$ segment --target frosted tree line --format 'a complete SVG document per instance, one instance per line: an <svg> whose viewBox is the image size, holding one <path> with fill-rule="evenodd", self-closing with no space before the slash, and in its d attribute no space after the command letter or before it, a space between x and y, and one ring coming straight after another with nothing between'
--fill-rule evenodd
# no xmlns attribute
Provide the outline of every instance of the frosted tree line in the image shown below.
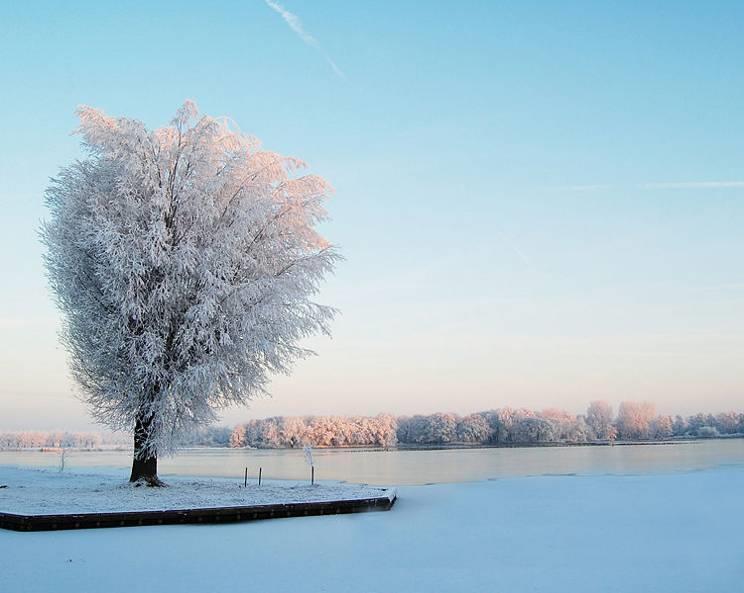
<svg viewBox="0 0 744 593"><path fill-rule="evenodd" d="M584 414L573 414L557 409L534 411L522 408L503 408L475 413L463 416L447 413L395 417L389 414L373 416L331 416L275 417L251 420L233 427L219 426L200 427L184 436L178 444L182 447L209 447L300 448L307 444L317 447L369 447L392 448L401 445L507 445L658 440L681 438L706 438L744 435L744 413L730 412L715 414L701 413L686 417L657 414L652 403L622 401L616 414L606 401L593 401ZM65 447L87 449L121 446L127 442L121 434L22 431L0 433L0 448L9 449Z"/></svg>
<svg viewBox="0 0 744 593"><path fill-rule="evenodd" d="M382 414L374 417L317 416L313 417L277 417L255 420L236 426L232 431L229 443L231 447L284 448L295 448L308 444L318 447L374 446L387 448L395 446L398 442L397 437L398 422L395 417L387 414Z"/></svg>
<svg viewBox="0 0 744 593"><path fill-rule="evenodd" d="M399 445L442 445L451 444L490 445L605 442L617 440L660 440L677 437L696 438L736 435L744 435L744 413L699 414L687 417L657 414L654 405L643 402L621 402L616 416L608 402L596 401L590 404L585 414L573 414L557 409L535 411L522 408L516 409L506 407L462 416L450 413L396 417L384 414L373 417L314 416L308 417L276 417L254 420L235 426L228 441L230 447L293 448L308 444L319 447L372 446L389 448Z"/></svg>
<svg viewBox="0 0 744 593"><path fill-rule="evenodd" d="M52 449L67 448L92 450L123 445L124 441L121 435L110 435L93 432L31 431L17 431L15 432L0 432L0 449L41 449L48 448Z"/></svg>

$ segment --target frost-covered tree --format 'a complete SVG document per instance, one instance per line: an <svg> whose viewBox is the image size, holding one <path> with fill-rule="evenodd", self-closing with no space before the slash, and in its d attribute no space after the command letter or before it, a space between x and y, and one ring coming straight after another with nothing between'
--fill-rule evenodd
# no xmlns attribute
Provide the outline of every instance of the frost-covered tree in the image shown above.
<svg viewBox="0 0 744 593"><path fill-rule="evenodd" d="M569 441L586 440L585 436L578 436L584 427L578 429L578 420L576 416L564 410L556 408L549 408L541 411L538 415L541 418L549 421L552 425L555 440L560 441L566 440Z"/></svg>
<svg viewBox="0 0 744 593"><path fill-rule="evenodd" d="M462 442L469 443L486 443L489 439L491 430L488 422L483 414L471 414L460 420L457 426L457 439Z"/></svg>
<svg viewBox="0 0 744 593"><path fill-rule="evenodd" d="M168 127L150 130L137 120L110 117L92 107L79 108L80 130L88 157L63 169L47 190L46 197L51 216L42 229L49 280L64 318L63 339L70 356L72 372L95 418L110 427L134 432L134 455L131 480L157 485L157 455L172 451L184 430L213 421L217 408L242 403L266 391L271 374L289 372L293 362L311 353L297 341L316 332L326 332L334 311L311 300L324 276L331 271L338 254L314 229L325 216L323 204L330 187L320 176L296 174L304 165L301 161L261 149L257 140L232 129L226 120L198 116L194 103L186 102Z"/></svg>
<svg viewBox="0 0 744 593"><path fill-rule="evenodd" d="M513 410L510 408L506 407L487 412L487 418L491 431L491 440L495 443L504 443L509 441L511 435L511 431L518 415L518 411Z"/></svg>
<svg viewBox="0 0 744 593"><path fill-rule="evenodd" d="M721 413L716 415L716 427L721 434L733 434L737 433L744 419L742 415L732 411L732 412Z"/></svg>
<svg viewBox="0 0 744 593"><path fill-rule="evenodd" d="M650 422L650 429L651 437L655 439L666 439L672 436L674 432L674 422L671 416L667 415L659 415Z"/></svg>
<svg viewBox="0 0 744 593"><path fill-rule="evenodd" d="M687 420L680 415L676 415L673 424L673 434L676 436L681 436L686 434L688 430L688 424Z"/></svg>
<svg viewBox="0 0 744 593"><path fill-rule="evenodd" d="M620 438L625 440L638 439L648 439L651 435L651 422L656 415L655 407L652 403L646 402L633 402L625 401L620 404L618 411L617 424L618 433Z"/></svg>
<svg viewBox="0 0 744 593"><path fill-rule="evenodd" d="M584 443L593 440L595 437L595 433L587 423L583 415L577 415L567 428L565 429L565 433L562 438L566 441L572 443Z"/></svg>
<svg viewBox="0 0 744 593"><path fill-rule="evenodd" d="M597 439L606 440L614 439L613 414L612 406L605 401L599 400L595 400L590 403L587 410L586 422L594 432Z"/></svg>
<svg viewBox="0 0 744 593"><path fill-rule="evenodd" d="M528 443L551 442L556 440L555 433L555 428L552 422L548 419L536 417L523 417L514 424L511 435L511 440L516 443Z"/></svg>

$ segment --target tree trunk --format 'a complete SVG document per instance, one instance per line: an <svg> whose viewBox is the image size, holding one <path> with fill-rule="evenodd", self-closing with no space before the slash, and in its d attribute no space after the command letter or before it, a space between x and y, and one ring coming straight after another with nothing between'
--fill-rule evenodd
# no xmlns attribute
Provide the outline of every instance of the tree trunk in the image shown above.
<svg viewBox="0 0 744 593"><path fill-rule="evenodd" d="M144 445L148 436L152 420L144 418L141 416L136 419L134 434L134 454L130 482L150 486L164 486L165 484L158 479L157 470L157 455L144 453Z"/></svg>

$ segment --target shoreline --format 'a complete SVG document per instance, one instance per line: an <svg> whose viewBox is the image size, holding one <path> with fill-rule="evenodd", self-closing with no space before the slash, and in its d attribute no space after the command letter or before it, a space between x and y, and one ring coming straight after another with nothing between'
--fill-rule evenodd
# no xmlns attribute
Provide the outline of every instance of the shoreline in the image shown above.
<svg viewBox="0 0 744 593"><path fill-rule="evenodd" d="M339 446L335 447L310 445L320 451L374 452L399 451L465 450L474 449L564 448L585 447L640 446L655 445L666 446L670 445L691 444L714 441L726 441L744 439L744 434L737 434L712 437L683 437L658 440L617 440L613 441L567 442L562 441L534 443L468 443L462 442L419 444L400 444L393 447L365 446ZM0 452L33 452L58 454L63 451L81 453L96 453L115 452L130 453L134 450L130 447L112 446L110 447L82 448L76 447L48 447L0 448ZM302 447L241 447L219 446L188 446L179 448L177 452L199 451L302 451Z"/></svg>

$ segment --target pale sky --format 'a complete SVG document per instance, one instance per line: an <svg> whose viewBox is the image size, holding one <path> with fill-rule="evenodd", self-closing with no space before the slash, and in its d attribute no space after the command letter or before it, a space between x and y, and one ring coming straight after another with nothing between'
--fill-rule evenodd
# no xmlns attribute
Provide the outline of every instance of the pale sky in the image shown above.
<svg viewBox="0 0 744 593"><path fill-rule="evenodd" d="M74 110L80 103L163 126L186 98L194 99L204 113L229 116L272 149L300 157L337 188L324 231L347 257L318 298L342 310L331 339L312 340L319 357L298 363L295 373L272 384L273 398L224 415L227 423L275 414L360 414L482 410L501 406L560 407L580 413L592 399L653 401L663 413L744 409L744 117L744 42L741 35L744 5L737 2L622 3L566 2L374 2L248 0L239 2L0 3L0 270L0 429L90 428L87 412L77 400L57 338L58 316L46 288L37 233L48 178L80 154Z"/></svg>

